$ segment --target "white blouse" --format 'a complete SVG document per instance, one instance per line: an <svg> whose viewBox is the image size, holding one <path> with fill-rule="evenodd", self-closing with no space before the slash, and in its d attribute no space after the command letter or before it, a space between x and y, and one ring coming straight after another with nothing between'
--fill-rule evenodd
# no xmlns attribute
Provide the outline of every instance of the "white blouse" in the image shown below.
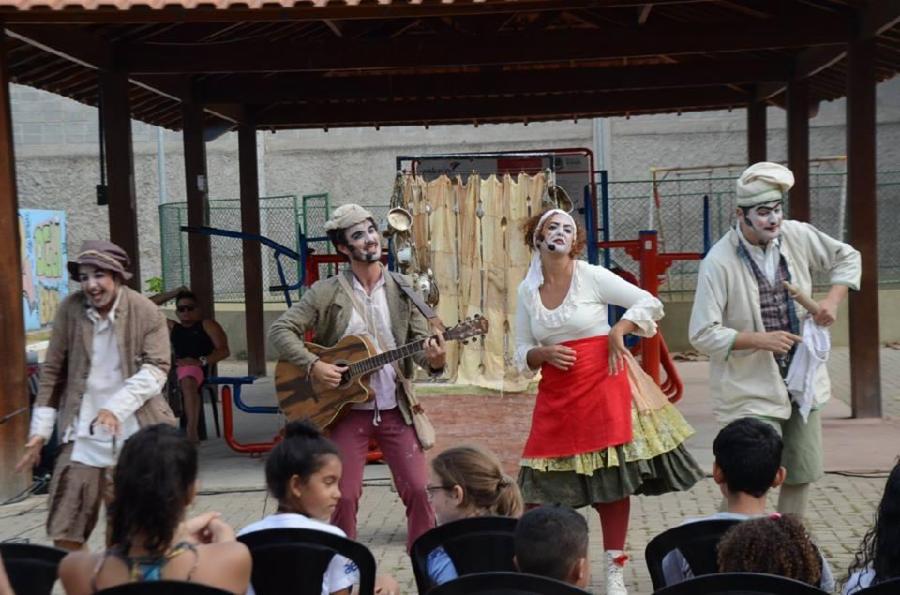
<svg viewBox="0 0 900 595"><path fill-rule="evenodd" d="M531 371L527 364L527 352L534 348L593 336L608 335L610 328L607 309L609 304L626 308L623 318L630 320L638 327L636 334L645 337L652 337L656 332L656 321L663 317L663 304L648 292L632 284L601 266L596 266L580 260L575 262L575 268L569 290L564 300L557 308L550 310L544 306L537 291L529 291L523 283L519 285L516 320L516 346L515 359L518 369L525 373Z"/></svg>

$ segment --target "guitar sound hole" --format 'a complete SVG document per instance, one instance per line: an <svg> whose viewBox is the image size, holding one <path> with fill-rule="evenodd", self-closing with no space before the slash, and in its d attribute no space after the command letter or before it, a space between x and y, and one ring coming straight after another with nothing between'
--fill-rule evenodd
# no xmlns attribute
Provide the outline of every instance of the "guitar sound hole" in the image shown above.
<svg viewBox="0 0 900 595"><path fill-rule="evenodd" d="M351 379L349 372L344 372L341 377L341 381L339 387L342 388L346 387L350 383Z"/></svg>

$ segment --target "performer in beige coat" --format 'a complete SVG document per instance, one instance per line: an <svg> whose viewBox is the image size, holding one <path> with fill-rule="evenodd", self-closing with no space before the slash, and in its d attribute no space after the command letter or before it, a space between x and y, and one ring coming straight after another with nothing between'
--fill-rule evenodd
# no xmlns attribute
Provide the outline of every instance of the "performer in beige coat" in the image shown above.
<svg viewBox="0 0 900 595"><path fill-rule="evenodd" d="M834 322L839 304L851 289L859 289L860 252L803 222L782 219L783 194L793 185L793 174L785 166L761 161L747 169L737 181L736 225L716 243L701 263L689 329L691 345L710 357L710 385L715 415L722 425L741 417L753 416L774 425L784 438L783 463L789 473L780 493L778 510L803 515L810 485L823 475L820 409L832 394L825 366L816 371L813 410L805 422L790 398L784 380L799 339L799 321L808 313L791 299L782 282L789 281L809 296L812 292L812 272L828 273L831 287L820 303L814 322L826 327Z"/></svg>

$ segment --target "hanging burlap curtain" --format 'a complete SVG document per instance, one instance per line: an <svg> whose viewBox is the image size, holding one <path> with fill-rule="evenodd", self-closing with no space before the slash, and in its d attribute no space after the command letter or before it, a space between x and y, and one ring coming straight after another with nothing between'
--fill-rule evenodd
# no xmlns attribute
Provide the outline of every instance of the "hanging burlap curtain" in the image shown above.
<svg viewBox="0 0 900 595"><path fill-rule="evenodd" d="M527 388L529 381L518 373L514 365L516 291L528 268L530 253L522 241L521 227L525 220L539 209L546 182L544 174L480 178L477 174L471 174L465 182L460 175L453 179L443 176L426 183L421 177L406 175L403 180L403 199L414 220L413 240L420 270L431 269L440 290L439 314L448 326L475 314L487 317L490 323L490 332L486 337L472 341L464 347L453 344L448 347L448 376L457 382L498 390L519 391Z"/></svg>

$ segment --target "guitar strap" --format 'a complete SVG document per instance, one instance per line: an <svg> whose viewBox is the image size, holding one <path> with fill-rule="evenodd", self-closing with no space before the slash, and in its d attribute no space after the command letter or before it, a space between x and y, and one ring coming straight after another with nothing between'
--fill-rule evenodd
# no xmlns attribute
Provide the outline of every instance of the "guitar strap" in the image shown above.
<svg viewBox="0 0 900 595"><path fill-rule="evenodd" d="M341 286L351 300L354 308L362 318L367 327L368 331L379 342L379 346L383 351L390 343L386 342L375 324L367 315L365 308L353 290L349 282L345 273L338 273L338 278ZM396 374L397 380L401 383L403 387L411 408L413 410L420 406L416 398L408 379L404 375L397 361L391 362ZM406 291L409 291L408 296L413 293L400 282L399 275L393 277L397 284ZM431 310L423 301L422 305ZM431 313L437 318L432 309Z"/></svg>
<svg viewBox="0 0 900 595"><path fill-rule="evenodd" d="M393 278L396 283L404 293L413 303L428 321L433 328L441 332L446 330L446 327L435 311L423 300L421 295L412 289L405 281L400 274L392 271L387 271Z"/></svg>

